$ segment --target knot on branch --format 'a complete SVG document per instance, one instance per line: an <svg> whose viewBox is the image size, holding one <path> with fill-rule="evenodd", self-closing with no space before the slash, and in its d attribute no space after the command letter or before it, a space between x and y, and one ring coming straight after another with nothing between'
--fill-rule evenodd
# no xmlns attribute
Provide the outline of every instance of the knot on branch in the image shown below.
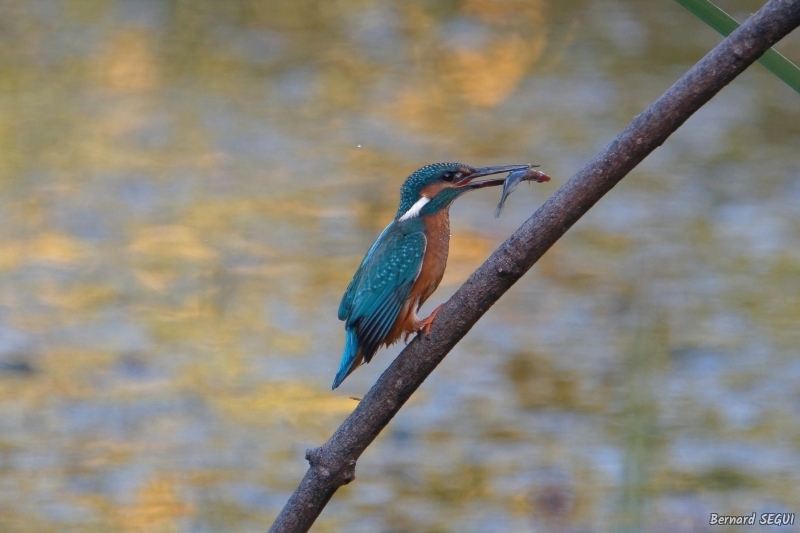
<svg viewBox="0 0 800 533"><path fill-rule="evenodd" d="M751 47L747 45L749 43L743 42L743 43L735 45L731 47L731 53L738 63L744 62L747 58L748 52Z"/></svg>
<svg viewBox="0 0 800 533"><path fill-rule="evenodd" d="M305 454L305 458L309 463L312 467L318 465L321 461L322 451L320 447L317 448L307 449Z"/></svg>
<svg viewBox="0 0 800 533"><path fill-rule="evenodd" d="M355 469L356 461L352 459L348 460L342 475L342 484L348 484L355 479Z"/></svg>
<svg viewBox="0 0 800 533"><path fill-rule="evenodd" d="M513 261L506 258L496 261L495 271L498 277L504 278L510 276L520 277L522 274L522 269Z"/></svg>
<svg viewBox="0 0 800 533"><path fill-rule="evenodd" d="M316 471L318 475L324 483L337 487L348 484L355 479L355 473L356 459L344 459L333 457L323 449L325 447L319 447L306 450L305 458L309 463L312 470Z"/></svg>

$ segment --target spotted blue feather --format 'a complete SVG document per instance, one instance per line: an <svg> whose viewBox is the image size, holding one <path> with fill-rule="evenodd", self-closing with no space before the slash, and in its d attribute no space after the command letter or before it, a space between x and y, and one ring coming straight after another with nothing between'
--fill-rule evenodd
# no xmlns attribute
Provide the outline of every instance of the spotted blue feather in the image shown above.
<svg viewBox="0 0 800 533"><path fill-rule="evenodd" d="M353 369L360 348L365 362L369 362L395 322L405 301L409 296L413 285L420 273L427 242L423 231L424 227L419 218L403 222L393 221L382 233L366 255L344 294L339 309L338 318L345 321L346 335L345 347L338 372L333 383L334 390Z"/></svg>

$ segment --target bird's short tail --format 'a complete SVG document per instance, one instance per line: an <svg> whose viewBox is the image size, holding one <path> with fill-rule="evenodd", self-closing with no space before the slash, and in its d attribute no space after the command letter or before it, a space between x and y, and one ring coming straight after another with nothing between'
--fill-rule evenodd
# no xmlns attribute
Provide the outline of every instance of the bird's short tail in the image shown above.
<svg viewBox="0 0 800 533"><path fill-rule="evenodd" d="M359 345L355 328L347 328L345 346L339 368L331 389L336 389L353 370L360 364L362 357L359 349Z"/></svg>

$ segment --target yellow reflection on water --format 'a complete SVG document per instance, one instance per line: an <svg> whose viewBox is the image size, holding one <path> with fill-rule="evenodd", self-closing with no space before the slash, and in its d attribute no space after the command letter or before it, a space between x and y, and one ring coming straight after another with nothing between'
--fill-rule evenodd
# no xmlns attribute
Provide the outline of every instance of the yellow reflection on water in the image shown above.
<svg viewBox="0 0 800 533"><path fill-rule="evenodd" d="M448 270L432 305L463 282L515 226L714 42L676 6L643 1L571 2L468 0L461 2L265 2L256 0L151 2L0 2L0 52L0 467L0 530L18 532L173 531L263 531L304 472L303 450L324 443L391 359L393 346L331 393L345 332L335 313L342 293L372 242L395 214L402 179L423 164L450 159L476 165L535 160L554 178L550 186L532 187L495 222L493 194L467 199L486 213L460 217L453 230ZM483 318L362 458L356 482L341 490L319 524L320 531L471 531L596 530L620 509L623 467L637 467L644 456L660 465L645 487L652 528L697 522L697 510L798 504L796 464L800 267L796 177L797 100L756 67L727 89L589 213ZM633 301L643 293L671 334L658 342L664 362L649 370L647 418L663 441L626 447L623 415L638 406L628 392L625 365Z"/></svg>
<svg viewBox="0 0 800 533"><path fill-rule="evenodd" d="M180 484L179 480L173 480L166 476L160 475L148 480L137 492L135 502L131 505L116 510L116 521L123 531L165 533L180 531L179 519L195 513L193 506L186 504L179 496L177 489Z"/></svg>
<svg viewBox="0 0 800 533"><path fill-rule="evenodd" d="M251 390L216 398L214 403L224 416L233 418L242 423L260 425L273 424L279 421L287 421L295 426L310 427L323 424L332 417L338 417L349 414L358 404L348 397L333 395L324 390L297 383L268 383Z"/></svg>

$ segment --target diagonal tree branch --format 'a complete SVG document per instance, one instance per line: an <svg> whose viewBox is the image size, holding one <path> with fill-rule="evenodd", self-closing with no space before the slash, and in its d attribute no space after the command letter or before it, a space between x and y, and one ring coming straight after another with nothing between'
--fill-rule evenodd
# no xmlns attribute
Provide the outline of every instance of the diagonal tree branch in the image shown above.
<svg viewBox="0 0 800 533"><path fill-rule="evenodd" d="M800 0L771 0L694 66L645 111L636 117L626 129L563 186L524 223L465 283L441 309L428 337L419 336L406 347L383 374L351 414L322 447L307 451L306 456L311 466L269 531L273 533L307 532L338 487L355 479L355 462L425 379L486 311L585 213L650 153L659 146L696 111L773 45L800 24Z"/></svg>

